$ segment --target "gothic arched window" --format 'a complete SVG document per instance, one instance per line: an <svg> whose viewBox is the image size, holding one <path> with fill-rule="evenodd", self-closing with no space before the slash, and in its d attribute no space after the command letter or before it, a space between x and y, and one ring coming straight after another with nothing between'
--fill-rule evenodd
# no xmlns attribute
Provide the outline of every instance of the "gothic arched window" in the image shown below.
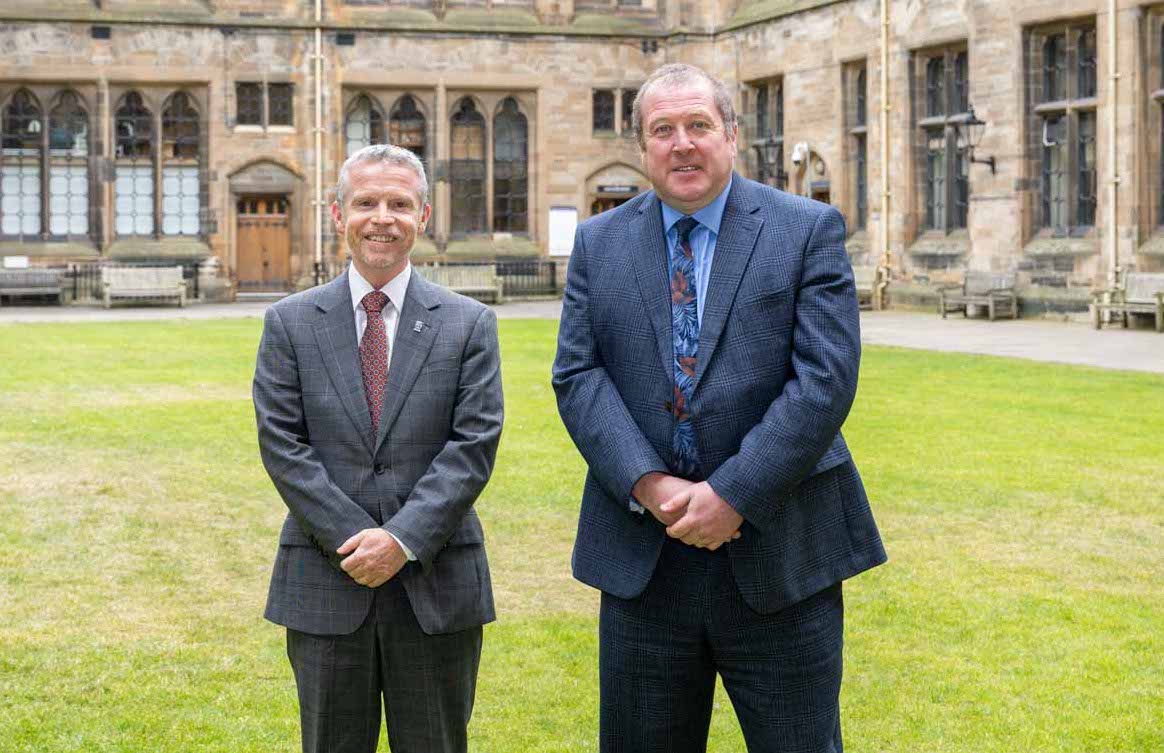
<svg viewBox="0 0 1164 753"><path fill-rule="evenodd" d="M146 107L139 92L130 92L123 97L115 112L116 147L115 152L115 229L118 236L152 235L155 229L154 214L155 182L154 159L154 141L155 131L152 113Z"/></svg>
<svg viewBox="0 0 1164 753"><path fill-rule="evenodd" d="M44 134L43 112L35 97L25 88L15 93L4 108L0 124L0 212L0 236L39 236L42 231L42 170Z"/></svg>
<svg viewBox="0 0 1164 753"><path fill-rule="evenodd" d="M493 180L494 232L528 232L528 128L526 116L521 113L514 98L508 97L502 103L501 108L495 117L493 138L494 148L493 158L494 162Z"/></svg>
<svg viewBox="0 0 1164 753"><path fill-rule="evenodd" d="M459 101L451 120L451 156L449 170L452 195L452 233L457 234L486 232L486 198L485 119L468 96Z"/></svg>
<svg viewBox="0 0 1164 753"><path fill-rule="evenodd" d="M349 156L360 149L368 145L385 143L384 118L379 106L372 98L365 94L361 94L353 102L348 110L345 123L346 154Z"/></svg>
<svg viewBox="0 0 1164 753"><path fill-rule="evenodd" d="M50 235L60 237L87 235L89 230L89 174L88 170L89 138L88 116L76 92L66 91L59 96L49 116L49 217Z"/></svg>
<svg viewBox="0 0 1164 753"><path fill-rule="evenodd" d="M186 93L178 92L169 99L162 113L162 235L199 235L201 206L199 171L200 137L199 115Z"/></svg>

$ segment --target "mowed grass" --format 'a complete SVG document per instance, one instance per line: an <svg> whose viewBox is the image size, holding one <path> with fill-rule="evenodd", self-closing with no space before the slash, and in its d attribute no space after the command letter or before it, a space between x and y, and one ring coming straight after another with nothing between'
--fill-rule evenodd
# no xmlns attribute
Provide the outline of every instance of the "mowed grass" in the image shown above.
<svg viewBox="0 0 1164 753"><path fill-rule="evenodd" d="M865 353L859 397L845 430L864 477L892 560L847 584L846 680L842 701L847 751L988 753L1162 751L1164 740L1164 378L994 358L872 348ZM297 707L281 629L262 621L261 612L283 507L259 463L249 389L260 321L234 321L2 326L0 337L0 752L297 751ZM569 579L569 558L584 467L560 425L548 380L556 324L542 321L503 321L501 329L508 418L494 479L477 505L486 527L500 620L487 628L470 749L490 753L594 751L597 737L596 594ZM744 751L729 701L718 694L710 751Z"/></svg>

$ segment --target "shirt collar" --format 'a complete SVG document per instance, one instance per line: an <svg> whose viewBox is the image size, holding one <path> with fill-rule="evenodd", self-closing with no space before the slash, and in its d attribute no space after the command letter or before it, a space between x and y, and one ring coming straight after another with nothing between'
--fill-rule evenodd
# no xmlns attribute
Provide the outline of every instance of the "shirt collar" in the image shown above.
<svg viewBox="0 0 1164 753"><path fill-rule="evenodd" d="M380 290L386 294L398 313L403 310L404 301L411 274L411 265L409 261L404 269L384 286ZM366 295L374 290L373 286L361 275L354 264L349 264L349 285L352 299L353 311L360 308L362 300Z"/></svg>
<svg viewBox="0 0 1164 753"><path fill-rule="evenodd" d="M714 234L718 236L733 178L729 178L729 183L713 201L690 216L695 219ZM665 232L669 233L674 224L686 215L662 202L663 221Z"/></svg>

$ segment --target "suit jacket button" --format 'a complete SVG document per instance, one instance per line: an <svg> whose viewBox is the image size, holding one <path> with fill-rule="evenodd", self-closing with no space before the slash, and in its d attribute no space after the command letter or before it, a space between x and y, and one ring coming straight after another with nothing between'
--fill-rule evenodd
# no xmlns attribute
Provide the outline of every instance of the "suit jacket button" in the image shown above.
<svg viewBox="0 0 1164 753"><path fill-rule="evenodd" d="M383 464L376 463L374 467L374 472L376 475L380 475L384 474L385 470L386 470Z"/></svg>

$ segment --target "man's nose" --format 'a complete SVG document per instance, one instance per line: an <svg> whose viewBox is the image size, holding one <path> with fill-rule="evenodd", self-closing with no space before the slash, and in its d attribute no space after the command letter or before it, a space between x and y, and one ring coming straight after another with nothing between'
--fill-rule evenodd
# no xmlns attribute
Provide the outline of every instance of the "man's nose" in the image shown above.
<svg viewBox="0 0 1164 753"><path fill-rule="evenodd" d="M394 216L390 210L386 202L382 202L378 204L374 219L378 222L383 223L388 223L394 221Z"/></svg>
<svg viewBox="0 0 1164 753"><path fill-rule="evenodd" d="M682 125L676 128L672 149L675 151L686 151L693 147L693 143L686 130Z"/></svg>

